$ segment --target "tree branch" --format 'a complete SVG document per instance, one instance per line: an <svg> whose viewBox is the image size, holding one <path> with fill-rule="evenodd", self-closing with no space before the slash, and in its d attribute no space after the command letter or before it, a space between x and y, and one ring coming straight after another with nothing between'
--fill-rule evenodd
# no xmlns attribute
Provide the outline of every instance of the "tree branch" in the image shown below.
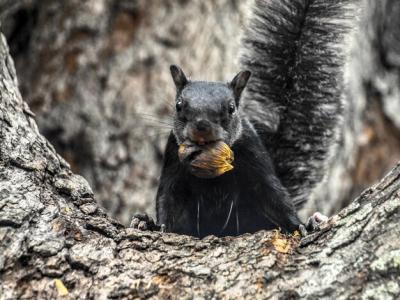
<svg viewBox="0 0 400 300"><path fill-rule="evenodd" d="M123 227L108 217L96 203L91 189L83 178L72 173L68 165L38 131L33 115L19 94L14 67L4 37L0 36L0 49L0 294L2 299L30 298L53 299L67 294L76 299L171 297L198 296L204 298L251 298L296 299L300 297L312 299L346 299L352 297L381 298L394 299L400 295L398 279L400 272L400 229L398 222L400 215L400 165L396 166L380 183L368 189L348 207L335 216L317 232L299 242L297 236L285 237L276 232L263 231L235 238L222 238L208 237L202 240L190 237L158 232L142 232Z"/></svg>

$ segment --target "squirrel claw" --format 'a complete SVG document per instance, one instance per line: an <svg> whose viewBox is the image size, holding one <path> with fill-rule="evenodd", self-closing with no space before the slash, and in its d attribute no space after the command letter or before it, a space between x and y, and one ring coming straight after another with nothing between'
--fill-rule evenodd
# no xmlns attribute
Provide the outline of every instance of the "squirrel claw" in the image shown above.
<svg viewBox="0 0 400 300"><path fill-rule="evenodd" d="M161 224L160 227L160 231L163 233L167 232L166 231L166 225L165 224Z"/></svg>
<svg viewBox="0 0 400 300"><path fill-rule="evenodd" d="M155 223L153 219L146 214L135 214L132 218L130 225L131 228L133 228L144 231L148 230L153 231L158 231L162 230L162 226L159 225Z"/></svg>
<svg viewBox="0 0 400 300"><path fill-rule="evenodd" d="M301 224L299 225L299 229L301 236L302 237L306 237L308 234L308 232L306 228L303 224Z"/></svg>
<svg viewBox="0 0 400 300"><path fill-rule="evenodd" d="M326 222L328 219L328 217L319 212L315 212L311 217L309 217L305 225L306 229L310 231L314 231L319 230L321 224Z"/></svg>
<svg viewBox="0 0 400 300"><path fill-rule="evenodd" d="M144 221L140 221L138 224L137 229L145 231L146 229L147 231L147 223Z"/></svg>
<svg viewBox="0 0 400 300"><path fill-rule="evenodd" d="M311 233L320 229L320 225L324 223L328 220L328 217L324 215L319 212L315 212L313 215L308 218L308 219L304 226L303 224L299 225L299 230L302 237L306 237L309 233Z"/></svg>

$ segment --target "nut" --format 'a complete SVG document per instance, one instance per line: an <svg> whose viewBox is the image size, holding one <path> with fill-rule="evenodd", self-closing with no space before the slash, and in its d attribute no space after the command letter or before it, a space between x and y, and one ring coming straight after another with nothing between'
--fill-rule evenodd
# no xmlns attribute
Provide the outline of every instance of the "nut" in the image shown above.
<svg viewBox="0 0 400 300"><path fill-rule="evenodd" d="M232 163L234 159L234 153L227 144L221 141L217 141L203 146L188 143L184 143L179 146L178 155L181 161L188 159L190 162L190 170L193 175L202 178L212 178L217 177L233 169Z"/></svg>

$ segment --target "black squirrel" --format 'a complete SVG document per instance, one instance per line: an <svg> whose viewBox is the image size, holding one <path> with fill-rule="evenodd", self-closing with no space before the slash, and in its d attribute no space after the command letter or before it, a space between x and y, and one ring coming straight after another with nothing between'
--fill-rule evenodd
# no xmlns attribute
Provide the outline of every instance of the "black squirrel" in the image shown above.
<svg viewBox="0 0 400 300"><path fill-rule="evenodd" d="M307 199L316 184L322 180L331 149L335 142L342 104L342 76L344 57L341 45L348 28L344 20L347 16L347 0L256 0L250 23L243 36L243 52L241 60L243 70L229 83L216 82L188 81L182 70L176 66L171 66L171 73L177 89L175 122L166 147L163 168L156 200L157 222L165 226L166 231L193 235L201 237L211 234L219 236L240 234L265 229L280 228L287 233L302 227L296 211ZM187 140L202 144L222 140L230 146L235 154L234 169L218 177L210 179L198 178L188 170L187 164L179 162L177 146ZM134 225L140 224L137 218ZM247 85L246 91L241 95Z"/></svg>
<svg viewBox="0 0 400 300"><path fill-rule="evenodd" d="M207 82L197 81L189 82L181 69L176 66L171 66L171 73L177 89L174 129L169 138L166 148L163 168L158 191L156 207L158 223L166 225L166 231L198 236L215 235L234 235L279 227L288 232L298 229L301 223L286 190L282 185L276 175L269 155L253 126L239 109L241 94L250 76L250 71L242 71L229 83ZM190 172L187 163L182 163L178 158L178 146L188 140L197 144L214 142L222 140L232 148L235 157L233 170L215 178L200 178Z"/></svg>

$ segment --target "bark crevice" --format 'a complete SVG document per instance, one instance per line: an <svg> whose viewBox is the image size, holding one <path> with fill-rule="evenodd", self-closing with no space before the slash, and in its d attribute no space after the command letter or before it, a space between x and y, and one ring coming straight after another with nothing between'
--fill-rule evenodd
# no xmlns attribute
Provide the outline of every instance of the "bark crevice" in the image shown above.
<svg viewBox="0 0 400 300"><path fill-rule="evenodd" d="M53 146L40 134L34 118L19 92L14 68L4 37L0 37L0 294L2 299L60 299L68 295L73 299L139 298L179 298L186 297L219 298L324 299L373 298L397 299L400 295L400 285L398 281L400 274L400 230L398 223L400 216L400 164L396 165L382 181L366 190L348 206L322 226L321 230L300 241L296 236L285 236L273 231L262 231L237 237L208 237L201 240L191 237L159 232L143 232L124 227L108 216L96 202L92 189L84 178L72 172L68 163L57 154Z"/></svg>

